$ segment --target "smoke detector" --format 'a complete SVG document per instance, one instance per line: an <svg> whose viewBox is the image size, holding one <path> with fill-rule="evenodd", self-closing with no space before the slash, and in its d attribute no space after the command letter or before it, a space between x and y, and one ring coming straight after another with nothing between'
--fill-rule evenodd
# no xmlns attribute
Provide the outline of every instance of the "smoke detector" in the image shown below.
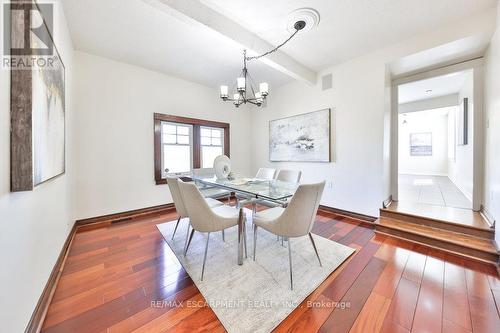
<svg viewBox="0 0 500 333"><path fill-rule="evenodd" d="M320 21L320 17L319 13L315 9L309 8L301 8L295 10L288 15L287 20L287 29L291 34L297 30L297 26L301 28L298 30L308 31L314 28L318 25Z"/></svg>

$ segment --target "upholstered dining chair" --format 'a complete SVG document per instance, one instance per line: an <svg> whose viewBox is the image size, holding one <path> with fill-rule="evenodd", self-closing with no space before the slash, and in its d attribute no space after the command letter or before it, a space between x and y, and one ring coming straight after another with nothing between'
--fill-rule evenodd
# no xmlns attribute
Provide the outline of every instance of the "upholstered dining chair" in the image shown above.
<svg viewBox="0 0 500 333"><path fill-rule="evenodd" d="M189 217L188 213L185 207L179 188L179 182L183 181L179 179L174 177L166 177L168 186L171 194L178 217L172 236L172 239L174 239L175 234L181 219ZM210 198L205 198L205 200L210 207L215 207L223 205L223 203L217 200ZM188 234L189 232L189 225L188 227ZM187 242L187 235L186 240Z"/></svg>
<svg viewBox="0 0 500 333"><path fill-rule="evenodd" d="M189 216L192 229L189 239L184 251L184 255L186 255L193 237L195 231L207 234L204 256L201 275L201 280L203 280L206 260L208 249L210 233L224 230L237 225L239 218L239 209L226 205L219 206L211 208L205 200L195 184L191 183L179 183L179 189ZM243 237L246 255L246 234L244 230L244 237Z"/></svg>
<svg viewBox="0 0 500 333"><path fill-rule="evenodd" d="M308 235L310 239L320 265L322 266L320 257L311 232L325 184L325 182L314 184L308 184L300 185L290 201L289 205L285 208L280 207L276 207L259 212L255 215L253 231L254 237L253 250L254 262L256 258L257 231L259 227L276 235L286 238L288 243L290 278L290 286L293 291L293 276L292 265L291 238L301 237Z"/></svg>
<svg viewBox="0 0 500 333"><path fill-rule="evenodd" d="M273 179L276 173L276 170L273 168L259 168L259 169L255 177L255 178L260 179L264 179L269 180Z"/></svg>
<svg viewBox="0 0 500 333"><path fill-rule="evenodd" d="M231 192L220 188L215 187L200 183L195 180L196 183L198 183L199 189L203 196L207 198L211 198L218 199L227 198L229 204L230 203L231 197ZM207 178L215 176L215 172L213 168L197 168L193 170L193 176L196 177L207 177Z"/></svg>
<svg viewBox="0 0 500 333"><path fill-rule="evenodd" d="M297 184L300 182L301 176L301 171L297 170L279 170L276 174L276 175L275 179L278 180Z"/></svg>
<svg viewBox="0 0 500 333"><path fill-rule="evenodd" d="M258 179L270 180L274 179L276 172L276 170L272 168L259 168L256 174L255 178ZM236 194L237 205L238 207L241 205L252 204L253 210L253 214L255 213L255 209L256 205L254 204L255 198L250 196L247 196L243 194Z"/></svg>
<svg viewBox="0 0 500 333"><path fill-rule="evenodd" d="M297 184L300 182L301 176L301 170L278 170L275 175L274 179L290 183ZM250 201L252 205L252 210L255 215L257 204L260 204L269 207L286 206L288 203L287 199L283 201L281 205L275 202L267 201L264 199L254 199ZM279 240L279 235L278 238Z"/></svg>

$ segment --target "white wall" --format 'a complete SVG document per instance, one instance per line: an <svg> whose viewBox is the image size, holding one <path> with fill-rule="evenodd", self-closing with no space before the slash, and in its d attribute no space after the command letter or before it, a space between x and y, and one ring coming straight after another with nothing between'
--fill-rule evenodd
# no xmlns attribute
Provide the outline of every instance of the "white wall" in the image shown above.
<svg viewBox="0 0 500 333"><path fill-rule="evenodd" d="M485 177L484 206L488 213L497 221L495 238L498 245L500 245L500 141L500 3L497 9L497 28L486 55L485 74L485 111L486 117L485 168Z"/></svg>
<svg viewBox="0 0 500 333"><path fill-rule="evenodd" d="M332 183L331 188L327 185L321 203L325 205L361 213L377 216L383 200L390 194L389 180L390 162L389 145L390 133L388 123L390 119L390 76L387 72L387 65L396 59L455 40L490 30L494 16L488 11L465 21L455 22L429 33L419 35L406 41L393 45L322 71L320 75L333 73L333 89L322 91L319 85L312 86L301 82L293 82L277 89L272 90L267 108L253 111L252 126L253 130L252 167L254 173L261 166L299 169L303 171L303 182L325 180ZM270 163L268 156L268 124L270 120L330 107L332 111L332 127L333 163Z"/></svg>
<svg viewBox="0 0 500 333"><path fill-rule="evenodd" d="M66 174L38 186L31 192L10 193L10 74L8 70L0 69L0 261L2 265L0 272L0 284L2 288L2 295L0 299L0 320L2 332L20 332L24 331L73 223L72 208L72 185L70 180L73 174L73 165L72 160L74 147L72 143L73 133L73 101L72 97L73 83L73 49L62 9L57 3L55 7L54 39L66 69ZM0 35L3 35L3 20L0 24ZM0 0L2 8L6 0Z"/></svg>
<svg viewBox="0 0 500 333"><path fill-rule="evenodd" d="M466 78L462 88L459 93L459 101L463 101L464 98L468 98L468 103L469 107L468 112L468 145L457 145L455 152L455 160L450 160L448 166L448 175L450 179L461 191L468 199L472 201L473 185L473 153L474 103L473 73L470 69L466 74ZM456 127L456 134L458 131L458 127Z"/></svg>
<svg viewBox="0 0 500 333"><path fill-rule="evenodd" d="M447 176L448 172L448 108L415 112L399 116L399 129L398 134L399 138L398 143L399 151L398 155L399 161L398 173L402 174L427 175ZM432 156L410 156L410 133L425 133L428 132L432 133ZM402 123L406 120L405 124Z"/></svg>
<svg viewBox="0 0 500 333"><path fill-rule="evenodd" d="M231 157L234 170L243 174L250 173L250 113L243 108L236 109L232 104L220 102L217 90L141 68L80 52L75 52L75 67L78 78L75 89L76 129L75 159L76 169L76 180L75 187L78 202L76 214L77 219L147 207L172 202L167 185L155 185L154 179L153 140L153 113L171 114L226 122L230 122L231 146Z"/></svg>

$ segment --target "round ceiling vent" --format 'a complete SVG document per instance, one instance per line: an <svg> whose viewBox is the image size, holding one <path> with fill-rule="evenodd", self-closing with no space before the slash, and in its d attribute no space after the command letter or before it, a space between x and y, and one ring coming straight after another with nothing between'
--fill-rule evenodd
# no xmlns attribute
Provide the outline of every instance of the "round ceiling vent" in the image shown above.
<svg viewBox="0 0 500 333"><path fill-rule="evenodd" d="M288 15L287 20L287 30L292 33L297 29L296 24L300 24L301 25L305 23L305 26L300 30L306 31L310 30L317 26L320 21L320 17L319 13L315 9L309 8L301 8L296 10L295 10Z"/></svg>

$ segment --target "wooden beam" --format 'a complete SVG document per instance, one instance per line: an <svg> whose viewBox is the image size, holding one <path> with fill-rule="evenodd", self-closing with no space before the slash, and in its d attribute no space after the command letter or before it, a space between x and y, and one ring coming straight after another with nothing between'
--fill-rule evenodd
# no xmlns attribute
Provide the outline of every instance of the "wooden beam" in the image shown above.
<svg viewBox="0 0 500 333"><path fill-rule="evenodd" d="M261 54L275 47L258 36L227 17L207 6L195 0L142 0L154 7L176 16L189 23L201 26L212 30L235 42L244 48L248 49L250 53ZM317 78L317 73L294 59L283 52L279 50L270 55L259 59L260 61L277 70L296 79L315 85Z"/></svg>

